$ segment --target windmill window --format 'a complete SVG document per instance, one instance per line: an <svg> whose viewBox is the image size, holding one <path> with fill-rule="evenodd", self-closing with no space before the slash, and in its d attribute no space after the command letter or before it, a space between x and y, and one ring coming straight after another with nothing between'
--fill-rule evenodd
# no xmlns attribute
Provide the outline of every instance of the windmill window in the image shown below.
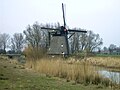
<svg viewBox="0 0 120 90"><path fill-rule="evenodd" d="M66 52L62 52L63 56L65 53Z"/></svg>
<svg viewBox="0 0 120 90"><path fill-rule="evenodd" d="M63 44L61 44L62 49L63 48Z"/></svg>

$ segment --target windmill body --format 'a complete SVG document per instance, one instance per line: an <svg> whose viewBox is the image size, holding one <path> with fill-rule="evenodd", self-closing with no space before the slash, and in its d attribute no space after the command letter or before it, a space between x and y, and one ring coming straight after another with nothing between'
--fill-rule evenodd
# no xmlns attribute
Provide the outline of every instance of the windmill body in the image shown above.
<svg viewBox="0 0 120 90"><path fill-rule="evenodd" d="M64 36L53 36L50 41L50 44L48 50L48 54L55 55L63 54L68 55L69 53L69 49L68 51L69 47L69 46L66 40L66 37Z"/></svg>

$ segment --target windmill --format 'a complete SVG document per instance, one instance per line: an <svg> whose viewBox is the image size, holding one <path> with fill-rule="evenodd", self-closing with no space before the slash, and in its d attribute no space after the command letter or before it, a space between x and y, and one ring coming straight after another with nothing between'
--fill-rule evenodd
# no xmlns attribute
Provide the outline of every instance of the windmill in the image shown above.
<svg viewBox="0 0 120 90"><path fill-rule="evenodd" d="M75 32L78 32L87 33L87 31L78 30L66 29L66 24L64 10L64 5L62 2L62 6L63 18L64 26L59 27L58 29L52 28L41 27L41 29L45 29L48 30L48 37L49 39L48 44L49 48L48 46L48 52L47 53L51 55L62 55L60 54L64 55L68 55L72 52L70 52L68 39L72 37L71 36L75 34Z"/></svg>

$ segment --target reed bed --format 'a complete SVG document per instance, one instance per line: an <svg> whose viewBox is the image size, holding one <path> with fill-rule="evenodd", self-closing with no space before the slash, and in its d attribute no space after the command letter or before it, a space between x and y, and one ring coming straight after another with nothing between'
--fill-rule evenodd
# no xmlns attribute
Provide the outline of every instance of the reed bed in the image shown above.
<svg viewBox="0 0 120 90"><path fill-rule="evenodd" d="M120 69L120 58L116 57L91 57L86 60L93 65L95 65L109 68L113 68Z"/></svg>
<svg viewBox="0 0 120 90"><path fill-rule="evenodd" d="M46 74L48 76L53 76L57 77L64 78L68 81L74 81L76 83L81 83L86 85L89 84L105 84L103 85L108 86L109 84L109 80L104 78L100 75L99 74L95 69L96 68L90 65L90 64L85 61L79 61L79 62L72 60L62 60L59 58L55 59L48 59L50 60L45 59L35 60L31 60L29 59L26 64L26 67L32 68L34 70L38 72Z"/></svg>

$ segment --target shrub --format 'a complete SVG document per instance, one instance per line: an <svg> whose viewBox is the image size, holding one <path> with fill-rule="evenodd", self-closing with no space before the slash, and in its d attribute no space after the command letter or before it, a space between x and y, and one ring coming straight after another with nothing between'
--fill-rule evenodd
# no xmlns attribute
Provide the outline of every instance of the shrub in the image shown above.
<svg viewBox="0 0 120 90"><path fill-rule="evenodd" d="M24 52L24 55L29 59L37 60L38 59L43 58L41 57L45 56L46 52L46 48L39 47L39 48L36 47L34 48L30 46L29 46L25 48L23 52Z"/></svg>

